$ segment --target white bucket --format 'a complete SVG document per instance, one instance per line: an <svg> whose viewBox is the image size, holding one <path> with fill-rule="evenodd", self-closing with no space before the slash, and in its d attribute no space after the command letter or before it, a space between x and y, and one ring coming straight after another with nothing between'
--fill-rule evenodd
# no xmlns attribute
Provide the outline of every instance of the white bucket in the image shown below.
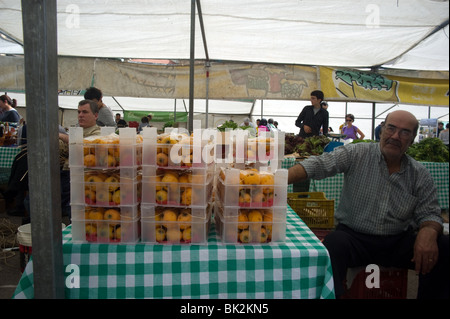
<svg viewBox="0 0 450 319"><path fill-rule="evenodd" d="M20 245L28 247L32 247L31 230L31 224L29 223L18 227L17 239ZM64 224L62 224L62 229L63 229L67 226Z"/></svg>

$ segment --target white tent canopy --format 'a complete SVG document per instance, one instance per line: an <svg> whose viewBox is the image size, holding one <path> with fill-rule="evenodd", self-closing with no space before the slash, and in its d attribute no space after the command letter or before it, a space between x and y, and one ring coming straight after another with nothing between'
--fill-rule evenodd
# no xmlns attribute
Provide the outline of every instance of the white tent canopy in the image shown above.
<svg viewBox="0 0 450 319"><path fill-rule="evenodd" d="M195 58L217 60L351 67L372 67L376 66L420 70L449 70L449 47L448 36L449 2L445 0L384 0L380 1L284 0L279 1L255 0L238 1L200 0L208 57L202 39L199 20L197 18ZM188 59L190 54L190 1L168 1L164 0L142 1L104 1L88 0L80 1L58 0L58 52L59 56L171 59ZM7 38L23 44L21 2L16 0L0 0L0 32ZM23 49L3 40L0 44L0 53L22 53Z"/></svg>
<svg viewBox="0 0 450 319"><path fill-rule="evenodd" d="M378 67L389 69L398 74L404 70L431 71L444 71L448 79L449 61L449 43L448 39L449 1L433 0L386 0L378 1L284 0L273 2L262 0L246 0L237 2L213 0L200 0L201 16L197 7L195 42L195 60L234 61L281 64L373 68ZM79 1L57 0L58 27L58 55L68 57L172 59L187 60L190 56L190 32L191 2L158 0L146 1L105 1L89 0ZM239 117L251 116L255 119L262 117L279 117L291 131L297 131L292 126L293 119L308 101L281 101L259 100L244 102L196 99L194 113L220 114ZM23 54L23 40L21 2L16 0L0 0L0 54ZM105 96L105 102L115 113L127 110L188 112L188 99L160 99L150 95L141 97ZM60 109L75 109L81 96L58 96ZM13 93L20 105L25 106L25 96ZM205 47L199 22L203 18ZM341 110L345 110L345 103L333 102ZM346 116L341 111L336 117Z"/></svg>

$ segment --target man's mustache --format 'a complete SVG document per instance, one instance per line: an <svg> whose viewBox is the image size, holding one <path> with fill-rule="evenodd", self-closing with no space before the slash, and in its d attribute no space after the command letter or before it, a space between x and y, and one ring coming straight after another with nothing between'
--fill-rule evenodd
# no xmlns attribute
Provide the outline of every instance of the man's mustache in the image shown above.
<svg viewBox="0 0 450 319"><path fill-rule="evenodd" d="M401 147L401 142L397 140L391 139L387 139L386 142L386 144L391 144L398 147Z"/></svg>

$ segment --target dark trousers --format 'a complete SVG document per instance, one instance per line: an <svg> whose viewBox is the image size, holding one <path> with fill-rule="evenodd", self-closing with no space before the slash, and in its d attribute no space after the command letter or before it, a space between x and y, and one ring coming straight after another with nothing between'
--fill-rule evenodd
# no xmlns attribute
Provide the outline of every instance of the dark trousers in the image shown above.
<svg viewBox="0 0 450 319"><path fill-rule="evenodd" d="M60 171L61 191L61 206L62 216L68 216L70 219L71 217L70 194L70 171L68 170L62 170Z"/></svg>
<svg viewBox="0 0 450 319"><path fill-rule="evenodd" d="M413 230L402 233L398 235L386 236L369 235L356 232L345 225L339 224L333 232L326 236L323 243L329 252L333 271L336 298L340 298L345 293L344 282L348 268L364 266L371 264L375 264L379 266L390 267L414 269L415 265L411 262L416 234ZM449 235L441 235L438 237L439 257L438 262L430 273L426 275L419 275L418 299L449 299L450 278L449 257Z"/></svg>

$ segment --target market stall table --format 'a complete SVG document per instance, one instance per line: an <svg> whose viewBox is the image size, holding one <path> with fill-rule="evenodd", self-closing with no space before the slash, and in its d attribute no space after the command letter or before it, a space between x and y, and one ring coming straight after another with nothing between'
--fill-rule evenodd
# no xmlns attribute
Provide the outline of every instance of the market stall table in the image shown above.
<svg viewBox="0 0 450 319"><path fill-rule="evenodd" d="M15 157L20 152L22 148L18 147L11 146L7 147L0 147L0 184L4 184L8 183L12 165Z"/></svg>
<svg viewBox="0 0 450 319"><path fill-rule="evenodd" d="M147 245L139 243L133 245L81 244L73 243L71 239L71 225L63 231L63 249L64 267L70 264L79 267L80 283L79 288L65 288L65 298L83 299L108 298L167 298L250 299L254 298L277 299L334 299L334 290L331 263L326 249L292 209L288 207L286 242L282 243L259 245L226 245L221 243L212 224L207 245ZM32 258L26 268L15 292L14 298L34 298ZM65 274L65 282L71 273Z"/></svg>

